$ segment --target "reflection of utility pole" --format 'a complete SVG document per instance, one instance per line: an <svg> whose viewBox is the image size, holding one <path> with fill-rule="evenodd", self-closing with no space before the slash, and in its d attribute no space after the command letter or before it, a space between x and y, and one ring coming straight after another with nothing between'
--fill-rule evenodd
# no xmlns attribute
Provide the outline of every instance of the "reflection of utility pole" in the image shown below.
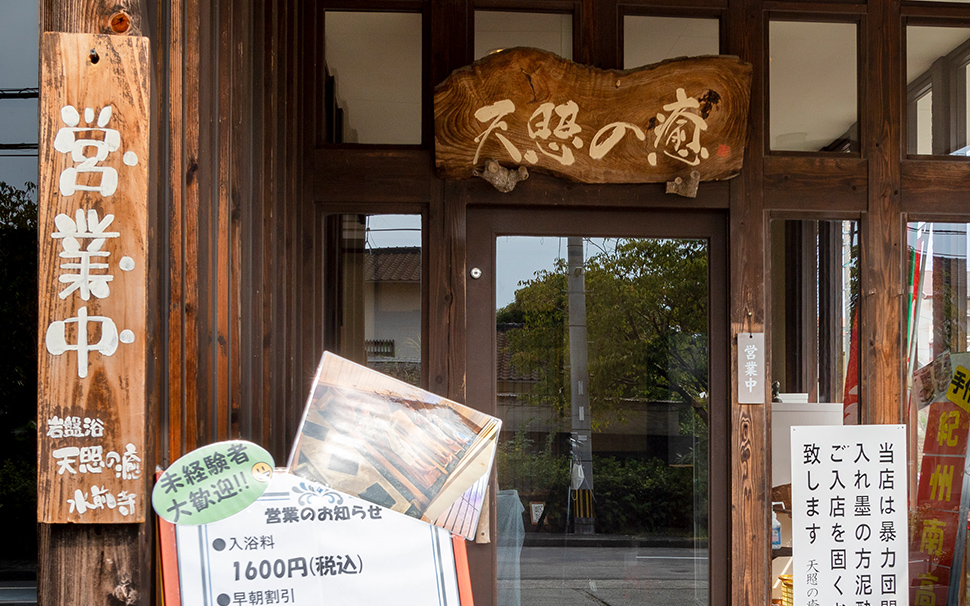
<svg viewBox="0 0 970 606"><path fill-rule="evenodd" d="M589 405L588 383L586 310L583 241L582 237L568 237L567 242L567 278L571 399L571 415L572 419L571 442L572 454L570 495L575 516L574 529L577 534L594 534L594 519L592 506L593 478L591 455L591 413Z"/></svg>

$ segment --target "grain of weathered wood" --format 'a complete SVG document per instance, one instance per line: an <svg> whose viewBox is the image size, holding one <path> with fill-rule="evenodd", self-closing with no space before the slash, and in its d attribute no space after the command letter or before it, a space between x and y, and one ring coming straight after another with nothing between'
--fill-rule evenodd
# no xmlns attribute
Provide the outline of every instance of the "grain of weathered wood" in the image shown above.
<svg viewBox="0 0 970 606"><path fill-rule="evenodd" d="M766 156L763 163L764 169L763 183L765 208L774 210L865 211L868 206L868 187L867 160L860 158Z"/></svg>
<svg viewBox="0 0 970 606"><path fill-rule="evenodd" d="M130 606L151 604L151 589L154 578L152 563L152 531L150 525L56 525L40 524L39 543L40 556L37 580L39 606L57 606L69 604L105 604Z"/></svg>
<svg viewBox="0 0 970 606"><path fill-rule="evenodd" d="M182 79L185 34L182 24L184 5L183 0L173 0L169 6L168 34L170 38L169 43L165 45L168 55L167 72L167 103L165 107L168 129L165 134L168 146L166 199L168 208L168 269L167 278L169 295L167 303L168 329L168 354L167 367L163 371L167 385L167 400L163 405L167 411L167 446L159 462L164 466L176 459L182 450L184 429L182 405L184 394L181 366L183 355L182 301L184 292L181 278L184 260L183 237L184 172L180 169L185 165L184 144L184 89Z"/></svg>
<svg viewBox="0 0 970 606"><path fill-rule="evenodd" d="M517 48L492 54L466 68L457 70L435 90L435 167L439 178L466 179L490 157L507 166L520 166L587 183L629 183L666 182L698 170L702 181L730 178L739 172L744 154L751 71L751 65L730 57L705 57L672 60L634 70L606 71L581 65L536 49Z"/></svg>
<svg viewBox="0 0 970 606"><path fill-rule="evenodd" d="M965 214L970 202L970 162L962 161L931 159L903 159L900 169L901 175L901 211L906 213L959 214Z"/></svg>
<svg viewBox="0 0 970 606"><path fill-rule="evenodd" d="M272 275L273 309L272 326L275 344L273 371L274 375L273 388L274 402L271 451L277 458L286 451L286 392L288 384L286 373L287 363L286 357L289 345L289 336L286 330L286 281L281 278L287 274L287 261L285 253L286 231L286 202L284 193L286 186L286 133L284 115L287 100L282 96L286 85L285 63L286 41L285 0L273 0L274 10L272 25L275 42L273 56L275 71L271 91L277 111L271 118L273 139L268 142L275 150L272 169L273 187L273 246L276 258L275 271Z"/></svg>
<svg viewBox="0 0 970 606"><path fill-rule="evenodd" d="M124 523L144 521L146 513L145 464L147 339L148 181L150 110L148 39L76 34L47 33L42 40L39 212L39 236L38 515L41 522ZM55 450L102 447L103 458L83 466L77 450L60 466ZM53 417L98 420L104 427L91 424L72 431L65 422L57 433ZM137 452L136 469L122 474L122 458L130 448ZM96 172L83 171L79 158L97 157ZM93 485L113 498L99 506ZM117 507L123 492L136 498L122 510ZM71 250L107 252L87 259ZM74 144L85 140L104 141L103 146ZM97 276L110 276L99 290Z"/></svg>
<svg viewBox="0 0 970 606"><path fill-rule="evenodd" d="M331 147L314 150L312 160L312 169L306 178L313 180L314 201L326 203L375 202L426 203L429 196L430 180L432 176L430 153L426 150L416 149L380 149Z"/></svg>
<svg viewBox="0 0 970 606"><path fill-rule="evenodd" d="M146 0L40 0L40 13L41 31L47 31L71 33L98 33L108 35L119 35L140 36L148 34L148 24L145 18L147 13ZM125 18L129 19L126 27L117 21Z"/></svg>
<svg viewBox="0 0 970 606"><path fill-rule="evenodd" d="M311 379L323 350L317 347L315 328L320 315L315 298L319 276L316 272L317 266L316 215L309 181L299 179L299 232L300 276L298 293L301 309L298 322L301 339L301 347L297 375L297 401L294 406L297 416L296 422L298 426L303 410L303 403L310 390ZM300 40L297 47L300 75L297 90L298 116L303 116L307 128L299 130L300 136L297 161L300 176L305 172L307 158L316 144L320 121L318 113L320 96L314 95L323 79L317 76L322 73L322 45L323 31L314 29L318 22L318 7L312 3L298 6L298 17Z"/></svg>
<svg viewBox="0 0 970 606"><path fill-rule="evenodd" d="M452 71L470 63L473 58L471 52L473 45L473 3L467 0L441 0L430 3L428 19L432 60L429 67L428 80L432 86L443 81ZM430 124L425 124L424 133L431 133ZM425 85L425 90L431 87Z"/></svg>
<svg viewBox="0 0 970 606"><path fill-rule="evenodd" d="M903 230L900 199L901 115L903 85L900 77L901 53L899 3L881 2L870 5L866 22L868 46L869 68L866 72L870 127L864 147L869 169L869 210L862 223L862 241L866 243L862 261L865 266L862 283L862 319L860 336L861 348L869 354L861 357L860 405L865 423L898 423L901 417L902 401L902 330L885 330L886 326L902 327L901 309L903 252L902 239Z"/></svg>
<svg viewBox="0 0 970 606"><path fill-rule="evenodd" d="M245 338L251 329L250 317L252 297L243 295L244 290L251 293L252 256L249 246L244 243L252 240L250 212L254 205L252 142L253 123L252 104L253 93L252 78L252 48L253 0L234 2L231 21L232 42L229 49L230 59L229 80L237 85L231 103L231 159L233 168L230 183L230 234L229 253L232 265L229 279L230 299L229 322L230 332L229 355L229 400L230 406L229 437L251 439L252 392L247 385L252 376L247 370L248 360L242 353L248 349L249 340Z"/></svg>
<svg viewBox="0 0 970 606"><path fill-rule="evenodd" d="M262 157L260 175L263 185L261 194L263 255L262 259L262 323L259 350L261 363L262 389L261 400L262 410L263 446L272 451L275 433L273 427L275 419L275 385L278 375L274 370L276 361L273 351L275 343L274 327L275 307L279 305L275 300L274 277L276 273L277 252L275 248L274 228L276 192L275 165L276 146L271 144L275 139L276 127L274 117L278 111L276 98L274 94L277 70L276 59L276 41L274 20L275 2L267 1L264 5L260 22L263 29L263 66L262 113L261 117L262 139L265 151Z"/></svg>
<svg viewBox="0 0 970 606"><path fill-rule="evenodd" d="M39 524L38 549L37 595L39 604L81 604L121 602L130 604L145 603L150 600L152 577L144 572L151 570L152 536L144 524L109 525ZM43 31L58 29L64 25L44 16L64 17L64 14L50 15L70 8L57 3L41 3L41 22ZM96 23L75 23L70 30L93 33L99 31ZM144 468L151 469L155 464L146 446ZM147 494L147 473L143 487L143 494ZM47 94L42 91L42 100Z"/></svg>
<svg viewBox="0 0 970 606"><path fill-rule="evenodd" d="M241 435L257 443L264 444L262 415L263 411L262 340L263 279L262 270L264 262L263 239L263 168L261 155L254 152L262 145L263 125L264 56L262 6L261 2L252 0L250 11L251 18L250 31L249 67L251 72L251 107L247 119L251 121L248 140L251 148L248 204L243 207L245 260L248 265L246 279L241 286L244 333L242 337L244 343L240 363L244 390L247 394L250 409L245 424L241 428Z"/></svg>
<svg viewBox="0 0 970 606"><path fill-rule="evenodd" d="M231 86L221 86L223 79L231 82L233 45L232 15L235 3L219 2L213 16L219 23L218 38L214 43L217 58L216 69L212 84L216 91L215 109L220 119L217 124L217 155L218 163L213 203L216 209L211 238L215 254L214 276L212 282L215 287L212 301L215 323L212 329L214 336L211 350L213 355L215 390L213 439L224 440L230 438L230 417L234 402L231 389L232 374L230 364L235 361L230 354L236 340L233 317L236 303L231 290L231 278L238 258L230 256L231 244L237 226L232 217L231 187L235 169L233 154L234 144L232 138L233 110Z"/></svg>
<svg viewBox="0 0 970 606"><path fill-rule="evenodd" d="M770 408L762 405L738 405L736 380L738 359L737 334L743 332L765 332L769 343L771 326L766 326L765 254L766 226L763 199L763 179L761 170L764 154L764 73L759 69L753 76L751 88L750 128L744 168L740 177L731 181L730 236L730 260L731 284L729 320L731 324L730 384L731 412L731 529L730 604L768 604L770 596L768 572L770 568L768 524L770 484L769 464L766 453L770 452ZM728 51L757 66L765 66L763 14L759 0L730 0L728 17L731 24ZM770 358L766 366L766 376L771 376ZM771 400L766 387L766 402Z"/></svg>
<svg viewBox="0 0 970 606"><path fill-rule="evenodd" d="M488 182L476 180L465 184L470 203L497 206L519 203L541 206L614 208L631 206L641 208L667 208L673 212L697 209L728 209L728 194L730 181L708 182L700 184L697 197L691 199L665 194L665 186L661 184L617 184L605 185L583 184L566 181L547 175L537 174L508 194L496 197L494 188Z"/></svg>
<svg viewBox="0 0 970 606"><path fill-rule="evenodd" d="M582 4L582 18L580 23L573 26L580 27L582 44L578 52L574 49L576 60L600 69L616 69L620 68L619 59L618 34L616 25L618 24L618 4L617 0L594 1L586 0Z"/></svg>
<svg viewBox="0 0 970 606"><path fill-rule="evenodd" d="M285 30L286 41L285 71L288 75L282 93L287 102L283 117L285 121L286 177L285 191L287 224L286 242L288 266L286 322L289 335L287 376L286 411L286 429L284 442L288 447L295 438L302 411L302 404L310 392L303 393L301 345L306 330L302 323L302 299L299 293L305 284L299 279L301 266L300 233L300 220L302 202L298 172L302 149L298 109L298 92L301 80L300 65L298 54L300 39L299 17L296 0L287 0Z"/></svg>
<svg viewBox="0 0 970 606"><path fill-rule="evenodd" d="M202 109L200 85L201 72L200 65L200 0L185 0L185 71L184 110L186 118L184 141L184 162L179 169L184 176L183 196L184 212L183 234L184 264L181 279L184 284L181 319L183 326L183 351L180 360L181 379L185 389L183 405L184 438L182 446L182 453L190 451L199 445L198 435L204 432L205 415L199 415L199 274L198 265L200 249L199 238L200 182L206 178L205 159L209 157L208 153L202 156L202 126L200 116Z"/></svg>

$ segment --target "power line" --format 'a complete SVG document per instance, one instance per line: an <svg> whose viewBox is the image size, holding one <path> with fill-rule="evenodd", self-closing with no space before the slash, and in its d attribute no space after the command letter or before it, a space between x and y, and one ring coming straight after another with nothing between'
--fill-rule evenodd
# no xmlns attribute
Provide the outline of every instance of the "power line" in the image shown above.
<svg viewBox="0 0 970 606"><path fill-rule="evenodd" d="M39 88L21 88L17 89L9 88L4 89L0 89L0 100L5 99L36 99L39 95Z"/></svg>

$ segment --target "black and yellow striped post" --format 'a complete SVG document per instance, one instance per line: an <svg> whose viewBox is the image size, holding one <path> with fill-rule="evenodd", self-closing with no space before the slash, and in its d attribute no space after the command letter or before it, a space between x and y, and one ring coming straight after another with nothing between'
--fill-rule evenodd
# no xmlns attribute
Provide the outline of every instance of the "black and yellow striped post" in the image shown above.
<svg viewBox="0 0 970 606"><path fill-rule="evenodd" d="M574 521L577 533L580 533L580 528L584 526L592 529L594 516L593 509L593 495L591 489L581 488L576 490L572 491L572 503L574 514Z"/></svg>

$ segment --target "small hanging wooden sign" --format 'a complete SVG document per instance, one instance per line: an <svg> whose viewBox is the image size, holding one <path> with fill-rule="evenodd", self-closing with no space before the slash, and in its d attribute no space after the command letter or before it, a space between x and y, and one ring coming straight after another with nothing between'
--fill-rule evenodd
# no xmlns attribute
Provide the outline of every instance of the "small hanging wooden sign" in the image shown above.
<svg viewBox="0 0 970 606"><path fill-rule="evenodd" d="M728 55L676 59L628 71L602 70L569 61L538 49L516 48L496 53L455 72L435 89L435 147L437 175L450 179L468 178L492 159L507 167L524 167L587 183L624 183L669 182L697 171L701 181L724 179L736 175L741 169L746 140L752 66Z"/></svg>
<svg viewBox="0 0 970 606"><path fill-rule="evenodd" d="M146 463L147 255L150 74L147 38L54 33L45 33L42 42L39 215L38 520L45 523L131 523L144 521L146 511Z"/></svg>

